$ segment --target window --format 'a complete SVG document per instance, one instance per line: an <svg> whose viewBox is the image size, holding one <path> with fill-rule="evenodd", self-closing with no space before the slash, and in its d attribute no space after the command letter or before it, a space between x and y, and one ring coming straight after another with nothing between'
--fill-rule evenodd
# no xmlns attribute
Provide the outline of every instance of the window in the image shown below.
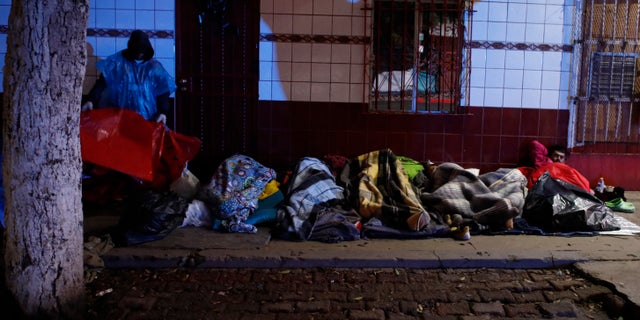
<svg viewBox="0 0 640 320"><path fill-rule="evenodd" d="M635 74L636 76L636 62L637 56L634 54L628 54L620 53L616 54L609 52L593 52L590 78L589 95L592 98L604 100L613 99L630 99L633 93Z"/></svg>
<svg viewBox="0 0 640 320"><path fill-rule="evenodd" d="M465 57L470 57L470 40L465 27L465 21L470 24L468 12L471 2L461 1L431 0L427 1L399 0L375 0L373 10L372 64L370 102L370 111L446 113L462 113L461 103L463 91L468 86L465 74L469 69L465 65Z"/></svg>

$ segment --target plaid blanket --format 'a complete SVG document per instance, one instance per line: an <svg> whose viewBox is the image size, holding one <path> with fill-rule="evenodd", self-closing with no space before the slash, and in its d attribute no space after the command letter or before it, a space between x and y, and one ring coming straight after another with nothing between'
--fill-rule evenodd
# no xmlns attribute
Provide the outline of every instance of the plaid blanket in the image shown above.
<svg viewBox="0 0 640 320"><path fill-rule="evenodd" d="M430 190L425 190L420 197L424 206L429 210L437 212L441 216L448 214L452 216L457 213L467 220L471 220L481 225L488 226L493 229L504 229L508 220L521 214L524 204L527 179L518 169L509 169L505 168L477 176L454 163L443 163L429 170Z"/></svg>
<svg viewBox="0 0 640 320"><path fill-rule="evenodd" d="M389 148L364 154L350 160L341 173L339 182L344 185L346 197L349 202L364 219L377 218L382 221L384 225L401 229L418 231L425 227L431 222L431 218L423 207L401 163Z"/></svg>
<svg viewBox="0 0 640 320"><path fill-rule="evenodd" d="M277 225L274 231L280 238L292 238L300 240L307 240L310 236L313 228L318 229L322 227L316 225L318 212L327 212L324 209L332 207L340 203L344 199L343 188L336 184L335 179L327 165L319 159L310 157L305 157L299 161L292 175L292 179L285 192L286 198L282 204L278 209Z"/></svg>

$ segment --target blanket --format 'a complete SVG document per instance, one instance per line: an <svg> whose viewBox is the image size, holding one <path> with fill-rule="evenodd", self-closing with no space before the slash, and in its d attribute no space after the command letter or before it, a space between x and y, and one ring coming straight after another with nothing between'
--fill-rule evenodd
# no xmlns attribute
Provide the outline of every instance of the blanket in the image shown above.
<svg viewBox="0 0 640 320"><path fill-rule="evenodd" d="M389 148L364 154L350 160L341 173L339 182L344 185L347 200L358 212L364 219L378 218L385 226L416 231L423 229L431 222L431 218L421 203L401 163Z"/></svg>
<svg viewBox="0 0 640 320"><path fill-rule="evenodd" d="M431 190L425 190L421 195L421 200L428 210L437 212L441 217L446 214L451 215L459 214L467 222L476 223L497 230L505 229L508 221L521 214L524 204L527 179L519 170L504 168L478 176L454 163L443 163L429 170L428 174Z"/></svg>
<svg viewBox="0 0 640 320"><path fill-rule="evenodd" d="M329 167L318 158L306 157L299 161L292 175L291 180L286 189L286 197L282 204L277 210L277 221L273 232L276 237L294 240L314 240L330 242L360 239L354 223L360 218L355 212L341 211L338 207L344 199L343 188L337 185Z"/></svg>

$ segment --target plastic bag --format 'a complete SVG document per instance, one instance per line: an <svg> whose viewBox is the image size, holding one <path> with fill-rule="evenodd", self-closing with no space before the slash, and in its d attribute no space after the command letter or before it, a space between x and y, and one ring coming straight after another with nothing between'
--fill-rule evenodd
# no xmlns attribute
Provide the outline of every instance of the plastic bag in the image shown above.
<svg viewBox="0 0 640 320"><path fill-rule="evenodd" d="M620 227L615 219L615 213L594 196L577 186L551 177L549 172L544 172L526 196L522 217L531 225L539 227L546 231L602 231L619 230Z"/></svg>
<svg viewBox="0 0 640 320"><path fill-rule="evenodd" d="M106 108L82 112L81 116L80 131L82 157L83 161L92 163L148 181L154 180L154 173L159 163L165 132L164 124L147 121L141 116L133 111L116 108Z"/></svg>
<svg viewBox="0 0 640 320"><path fill-rule="evenodd" d="M151 183L153 189L161 190L180 177L186 167L187 162L193 159L199 151L202 142L197 138L185 135L166 129L163 123L148 121L134 111L116 108L104 108L82 112L80 132L82 156L83 161L93 163L109 169L117 171Z"/></svg>

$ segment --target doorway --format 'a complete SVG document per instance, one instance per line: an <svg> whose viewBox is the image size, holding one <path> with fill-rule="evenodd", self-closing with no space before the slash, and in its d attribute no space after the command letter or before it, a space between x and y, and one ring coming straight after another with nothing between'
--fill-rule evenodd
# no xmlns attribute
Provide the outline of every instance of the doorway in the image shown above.
<svg viewBox="0 0 640 320"><path fill-rule="evenodd" d="M175 1L176 27L176 79L178 86L175 96L175 124L177 132L197 137L203 142L200 152L189 165L189 169L201 179L208 179L223 160L234 154L239 153L250 156L256 151L256 115L258 103L258 76L259 0L236 1L220 0L202 0L198 1Z"/></svg>

